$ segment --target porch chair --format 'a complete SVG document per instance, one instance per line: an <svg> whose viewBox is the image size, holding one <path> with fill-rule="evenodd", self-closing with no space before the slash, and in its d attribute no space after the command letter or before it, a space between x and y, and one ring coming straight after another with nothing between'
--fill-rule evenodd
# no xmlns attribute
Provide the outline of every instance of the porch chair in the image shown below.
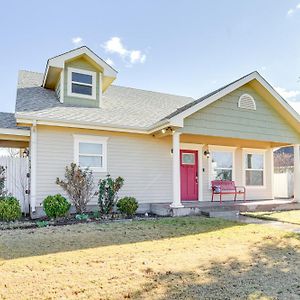
<svg viewBox="0 0 300 300"><path fill-rule="evenodd" d="M215 180L211 182L212 190L212 198L211 202L215 201L214 200L214 195L218 194L220 198L220 204L222 204L222 195L230 194L234 195L234 201L238 200L237 199L237 195L243 195L243 200L246 201L246 188L243 186L236 186L234 181L224 180Z"/></svg>

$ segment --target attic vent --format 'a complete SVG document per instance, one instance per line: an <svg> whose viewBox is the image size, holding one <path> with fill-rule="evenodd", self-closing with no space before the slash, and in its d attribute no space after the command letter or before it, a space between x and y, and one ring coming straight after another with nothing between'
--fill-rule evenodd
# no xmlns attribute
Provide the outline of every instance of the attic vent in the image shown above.
<svg viewBox="0 0 300 300"><path fill-rule="evenodd" d="M247 94L242 94L244 95L240 96L238 103L238 107L244 109L252 110L256 110L256 104L254 99L251 95Z"/></svg>

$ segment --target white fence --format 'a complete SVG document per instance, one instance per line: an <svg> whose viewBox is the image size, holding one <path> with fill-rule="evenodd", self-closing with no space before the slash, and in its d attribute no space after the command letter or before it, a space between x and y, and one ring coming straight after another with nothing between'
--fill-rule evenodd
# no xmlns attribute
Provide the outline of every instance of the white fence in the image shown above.
<svg viewBox="0 0 300 300"><path fill-rule="evenodd" d="M294 190L294 175L292 171L290 170L286 170L285 172L281 173L275 173L274 176L274 194L275 198L292 198L293 196Z"/></svg>
<svg viewBox="0 0 300 300"><path fill-rule="evenodd" d="M26 191L28 188L28 181L27 174L29 171L29 167L28 158L18 157L7 157L3 156L5 157L0 157L0 166L3 166L7 169L5 174L6 178L5 184L5 188L9 194L11 194L19 200L23 212L28 212L28 195L26 195Z"/></svg>

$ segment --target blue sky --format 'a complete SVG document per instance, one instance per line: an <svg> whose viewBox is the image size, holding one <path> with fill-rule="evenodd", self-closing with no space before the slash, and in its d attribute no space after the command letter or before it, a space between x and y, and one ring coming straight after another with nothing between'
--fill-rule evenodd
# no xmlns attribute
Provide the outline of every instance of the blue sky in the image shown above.
<svg viewBox="0 0 300 300"><path fill-rule="evenodd" d="M113 1L12 1L2 3L0 15L0 84L1 90L0 97L1 111L14 112L17 75L19 69L43 72L48 58L81 45L85 44L105 60L109 60L119 72L115 84L195 97L199 97L253 70L257 70L291 102L300 112L300 1L264 0L238 1L234 0L180 1L175 0L149 1Z"/></svg>

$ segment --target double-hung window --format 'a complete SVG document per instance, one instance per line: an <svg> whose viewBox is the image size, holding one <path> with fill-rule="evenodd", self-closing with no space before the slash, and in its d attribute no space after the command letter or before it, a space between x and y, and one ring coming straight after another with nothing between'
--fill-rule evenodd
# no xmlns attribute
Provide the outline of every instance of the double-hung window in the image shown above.
<svg viewBox="0 0 300 300"><path fill-rule="evenodd" d="M96 99L96 72L89 71L85 70L70 68L68 68L68 96L84 98L92 99Z"/></svg>
<svg viewBox="0 0 300 300"><path fill-rule="evenodd" d="M263 187L265 179L264 180L265 164L265 154L260 152L248 152L250 151L244 153L245 169L245 185L251 187Z"/></svg>
<svg viewBox="0 0 300 300"><path fill-rule="evenodd" d="M234 160L233 156L234 152L232 151L215 150L211 150L211 180L233 180L233 162Z"/></svg>
<svg viewBox="0 0 300 300"><path fill-rule="evenodd" d="M75 155L74 159L77 164L82 168L88 168L95 171L100 172L107 172L107 137L96 137L82 136L74 135L74 155Z"/></svg>

